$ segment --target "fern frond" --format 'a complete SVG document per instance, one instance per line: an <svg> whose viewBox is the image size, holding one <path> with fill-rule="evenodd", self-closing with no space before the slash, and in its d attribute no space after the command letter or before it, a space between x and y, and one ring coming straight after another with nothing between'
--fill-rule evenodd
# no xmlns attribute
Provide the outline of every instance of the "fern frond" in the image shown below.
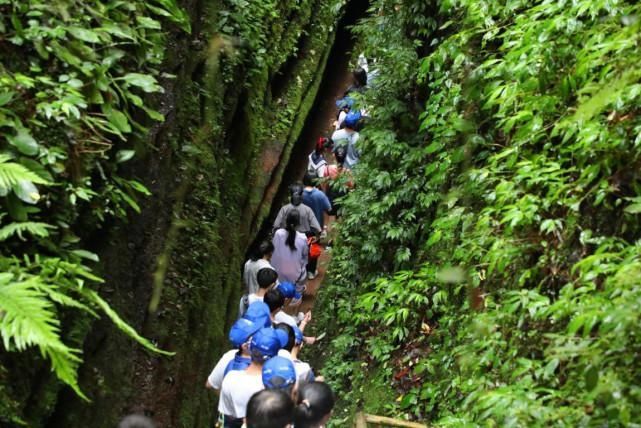
<svg viewBox="0 0 641 428"><path fill-rule="evenodd" d="M24 240L22 233L28 232L31 235L39 237L46 237L50 235L48 229L55 229L55 227L46 223L38 222L14 222L0 228L0 241L4 241L13 236L13 235L17 235L20 239Z"/></svg>
<svg viewBox="0 0 641 428"><path fill-rule="evenodd" d="M35 277L19 282L12 282L12 274L4 274L0 279L0 333L5 349L22 351L33 346L37 346L44 357L50 360L57 377L74 389L77 394L86 399L78 386L76 372L81 359L79 358L80 350L69 347L63 343L60 337L60 324L53 304L40 289L44 285Z"/></svg>
<svg viewBox="0 0 641 428"><path fill-rule="evenodd" d="M54 284L47 283L42 286L37 286L39 290L48 296L53 302L57 303L62 306L71 307L81 310L88 313L94 317L99 318L98 314L91 308L70 296L60 291L60 287Z"/></svg>
<svg viewBox="0 0 641 428"><path fill-rule="evenodd" d="M170 356L175 355L175 352L164 351L158 348L147 339L138 334L134 328L127 323L110 307L108 303L99 296L97 292L85 288L81 291L88 299L98 305L117 327L128 336L152 352Z"/></svg>
<svg viewBox="0 0 641 428"><path fill-rule="evenodd" d="M49 184L49 182L22 165L14 162L10 162L11 158L4 154L0 156L0 188L10 189L13 186L18 184L22 181L27 181L40 184Z"/></svg>

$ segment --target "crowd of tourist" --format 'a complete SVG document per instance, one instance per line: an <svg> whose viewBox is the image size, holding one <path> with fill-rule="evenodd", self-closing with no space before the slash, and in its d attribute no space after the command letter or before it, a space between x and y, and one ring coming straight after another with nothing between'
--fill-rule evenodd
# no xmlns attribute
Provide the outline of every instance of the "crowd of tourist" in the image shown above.
<svg viewBox="0 0 641 428"><path fill-rule="evenodd" d="M354 83L337 103L337 111L332 135L319 137L313 151L309 156L307 170L302 180L290 186L289 203L281 208L273 224L271 238L263 242L245 264L243 274L246 291L239 303L239 318L232 326L228 335L232 348L221 356L206 381L206 387L217 391L219 420L224 428L310 428L323 427L330 418L335 400L332 390L300 356L301 348L315 344L316 338L304 335L305 328L311 320L311 312L298 312L308 282L318 275L318 260L324 248L320 243L326 238L330 216L339 216L338 199L352 187L351 170L359 162L360 154L358 146L359 134L365 115L354 107L353 93L361 90L367 84L367 73L360 69L353 73Z"/></svg>

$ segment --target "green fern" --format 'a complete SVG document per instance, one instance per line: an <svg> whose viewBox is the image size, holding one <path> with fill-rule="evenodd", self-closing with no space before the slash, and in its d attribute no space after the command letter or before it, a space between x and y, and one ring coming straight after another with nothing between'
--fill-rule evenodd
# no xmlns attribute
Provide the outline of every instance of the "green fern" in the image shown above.
<svg viewBox="0 0 641 428"><path fill-rule="evenodd" d="M26 232L34 236L41 237L48 237L49 233L48 229L54 229L54 226L40 222L14 222L0 228L0 241L4 241L16 234L21 240L25 240L22 234Z"/></svg>
<svg viewBox="0 0 641 428"><path fill-rule="evenodd" d="M22 181L27 181L40 184L49 184L49 182L22 165L14 162L9 162L12 158L8 155L4 154L0 154L0 191L3 189L10 189L12 186L17 185Z"/></svg>
<svg viewBox="0 0 641 428"><path fill-rule="evenodd" d="M58 378L70 386L80 396L87 399L78 386L76 372L78 366L81 361L78 355L82 350L69 347L63 343L60 337L60 323L54 305L41 289L45 285L39 282L39 278L35 277L19 282L13 282L13 274L4 273L0 275L0 333L5 349L21 351L34 346L38 347L43 356L51 361L52 367Z"/></svg>
<svg viewBox="0 0 641 428"><path fill-rule="evenodd" d="M92 290L84 288L82 292L89 300L99 306L117 327L128 336L152 352L170 356L175 355L175 352L164 351L156 347L152 342L138 334L135 329L128 324L110 307L108 303L99 296L98 293Z"/></svg>

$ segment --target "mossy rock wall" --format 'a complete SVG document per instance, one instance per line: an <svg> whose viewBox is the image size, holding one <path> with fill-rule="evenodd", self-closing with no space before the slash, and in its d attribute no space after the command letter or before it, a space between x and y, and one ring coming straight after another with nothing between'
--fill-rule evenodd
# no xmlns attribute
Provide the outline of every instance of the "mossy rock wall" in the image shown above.
<svg viewBox="0 0 641 428"><path fill-rule="evenodd" d="M87 245L100 255L102 275L107 279L100 292L127 321L162 348L177 353L173 358L161 357L145 352L107 321L70 320L68 329L85 352L80 374L82 389L92 401L84 402L55 380L47 365L18 360L0 373L4 384L16 386L11 390L20 414L32 426L83 427L113 427L122 416L134 411L148 413L163 427L211 427L218 398L204 388L205 379L219 355L227 349L226 331L236 315L242 288L241 269L247 248L270 207L291 153L316 96L334 37L334 30L340 10L340 1L304 0L297 2L269 2L256 6L268 9L246 28L218 28L222 15L235 15L237 25L244 16L239 2L193 0L182 3L192 17L193 35L171 37L165 69L176 77L165 80L165 93L156 102L168 120L151 129L148 140L138 143L148 154L131 165L130 175L143 181L154 195L141 202L142 214L131 216L127 225L115 225L92 235ZM262 40L270 48L256 56L256 47L248 35ZM162 293L156 312L147 311L155 291Z"/></svg>

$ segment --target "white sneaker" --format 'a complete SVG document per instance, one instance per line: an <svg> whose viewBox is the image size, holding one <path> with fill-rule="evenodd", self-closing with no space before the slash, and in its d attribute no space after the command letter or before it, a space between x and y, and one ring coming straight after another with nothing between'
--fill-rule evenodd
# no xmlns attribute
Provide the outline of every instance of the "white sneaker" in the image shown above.
<svg viewBox="0 0 641 428"><path fill-rule="evenodd" d="M308 272L307 275L308 280L312 280L315 279L316 276L316 272Z"/></svg>

